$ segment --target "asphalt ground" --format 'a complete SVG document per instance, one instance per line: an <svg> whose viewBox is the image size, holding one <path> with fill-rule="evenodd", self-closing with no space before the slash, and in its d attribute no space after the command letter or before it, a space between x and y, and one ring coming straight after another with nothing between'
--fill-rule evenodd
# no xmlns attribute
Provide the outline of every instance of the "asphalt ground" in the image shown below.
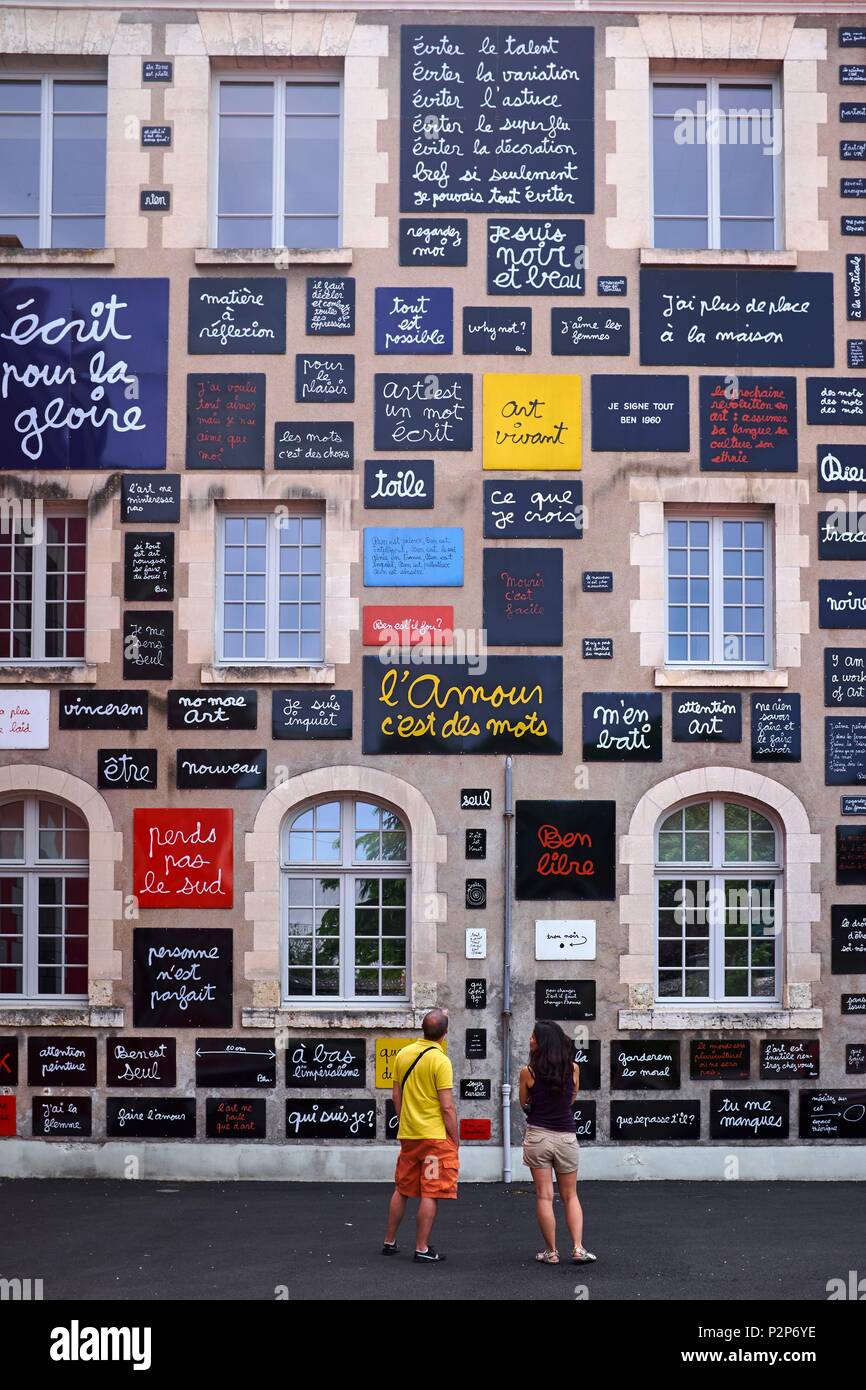
<svg viewBox="0 0 866 1390"><path fill-rule="evenodd" d="M862 1184L834 1182L593 1182L582 1185L586 1246L599 1256L596 1266L537 1266L532 1258L542 1243L535 1224L532 1191L527 1185L463 1184L457 1202L442 1202L432 1242L448 1256L441 1266L414 1265L414 1202L400 1232L401 1255L386 1260L380 1253L389 1189L385 1184L194 1183L0 1179L0 1279L41 1279L43 1300L167 1301L180 1300L274 1301L539 1300L711 1301L790 1300L827 1303L829 1280L863 1278L866 1299L866 1205ZM570 1251L562 1211L558 1208L561 1257Z"/></svg>

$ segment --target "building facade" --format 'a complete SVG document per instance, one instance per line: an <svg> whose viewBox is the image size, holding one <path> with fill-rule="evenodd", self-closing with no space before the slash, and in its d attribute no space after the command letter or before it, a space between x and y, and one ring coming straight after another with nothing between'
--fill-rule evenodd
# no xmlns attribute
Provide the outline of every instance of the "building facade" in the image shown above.
<svg viewBox="0 0 866 1390"><path fill-rule="evenodd" d="M590 1176L855 1176L866 1123L866 592L859 496L866 469L866 26L838 5L742 4L706 16L699 5L498 5L444 10L290 5L0 8L0 1173L121 1175L132 1157L142 1176L388 1177L393 1162L392 1059L434 1003L448 1007L467 1178L523 1177L516 1081L535 1018L555 1018L574 1036L583 1075L575 1119Z"/></svg>

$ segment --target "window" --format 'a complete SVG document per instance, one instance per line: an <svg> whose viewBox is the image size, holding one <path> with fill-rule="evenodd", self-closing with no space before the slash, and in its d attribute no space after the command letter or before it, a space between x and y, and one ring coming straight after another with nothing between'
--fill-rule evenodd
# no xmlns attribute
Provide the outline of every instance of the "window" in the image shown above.
<svg viewBox="0 0 866 1390"><path fill-rule="evenodd" d="M769 520L758 515L698 515L687 517L667 516L665 533L667 661L673 664L730 667L764 667L770 664L771 565Z"/></svg>
<svg viewBox="0 0 866 1390"><path fill-rule="evenodd" d="M772 1003L779 1000L781 901L781 836L768 816L743 803L715 799L685 805L664 817L658 828L656 862L657 948L656 998L660 1002Z"/></svg>
<svg viewBox="0 0 866 1390"><path fill-rule="evenodd" d="M107 83L103 80L46 77L0 79L0 234L16 235L25 248L96 248L104 246L105 219Z"/></svg>
<svg viewBox="0 0 866 1390"><path fill-rule="evenodd" d="M221 79L217 87L217 135L216 246L244 248L290 247L311 248L335 247L340 245L341 172L341 87L337 80L251 80Z"/></svg>
<svg viewBox="0 0 866 1390"><path fill-rule="evenodd" d="M659 248L773 250L779 247L780 163L781 115L776 84L713 79L676 81L666 78L652 83L652 138L654 245Z"/></svg>
<svg viewBox="0 0 866 1390"><path fill-rule="evenodd" d="M323 517L312 514L287 515L230 515L222 518L220 553L220 608L218 640L219 659L225 662L245 662L291 664L323 661Z"/></svg>
<svg viewBox="0 0 866 1390"><path fill-rule="evenodd" d="M72 664L85 660L86 517L46 514L41 522L30 529L17 522L0 526L0 662L60 662Z"/></svg>
<svg viewBox="0 0 866 1390"><path fill-rule="evenodd" d="M84 819L70 808L52 801L30 798L0 803L0 997L44 999L87 996L88 928L88 873L89 833Z"/></svg>
<svg viewBox="0 0 866 1390"><path fill-rule="evenodd" d="M286 934L284 994L290 1000L403 1002L408 998L407 960L409 884L407 828L397 813L384 805L349 798L316 804L293 814L283 830L282 849Z"/></svg>

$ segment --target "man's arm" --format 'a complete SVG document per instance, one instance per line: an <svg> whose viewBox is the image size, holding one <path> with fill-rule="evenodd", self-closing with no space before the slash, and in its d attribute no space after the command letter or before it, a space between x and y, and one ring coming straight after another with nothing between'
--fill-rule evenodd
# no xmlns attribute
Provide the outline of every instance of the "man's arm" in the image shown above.
<svg viewBox="0 0 866 1390"><path fill-rule="evenodd" d="M392 1088L392 1100L398 1121L401 1115L402 1101L402 1088L399 1082L395 1078Z"/></svg>
<svg viewBox="0 0 866 1390"><path fill-rule="evenodd" d="M457 1114L453 1098L453 1091L451 1087L437 1091L446 1133L455 1146L459 1148L459 1134Z"/></svg>

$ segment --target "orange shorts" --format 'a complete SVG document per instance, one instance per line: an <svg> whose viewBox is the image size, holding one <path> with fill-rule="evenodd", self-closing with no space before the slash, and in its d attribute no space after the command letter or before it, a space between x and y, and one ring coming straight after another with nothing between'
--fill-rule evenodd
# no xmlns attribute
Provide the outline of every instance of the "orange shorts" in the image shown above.
<svg viewBox="0 0 866 1390"><path fill-rule="evenodd" d="M459 1160L458 1151L450 1139L423 1138L414 1140L401 1140L395 1175L395 1183L398 1191L405 1197L427 1197L439 1199L454 1199L457 1195Z"/></svg>

